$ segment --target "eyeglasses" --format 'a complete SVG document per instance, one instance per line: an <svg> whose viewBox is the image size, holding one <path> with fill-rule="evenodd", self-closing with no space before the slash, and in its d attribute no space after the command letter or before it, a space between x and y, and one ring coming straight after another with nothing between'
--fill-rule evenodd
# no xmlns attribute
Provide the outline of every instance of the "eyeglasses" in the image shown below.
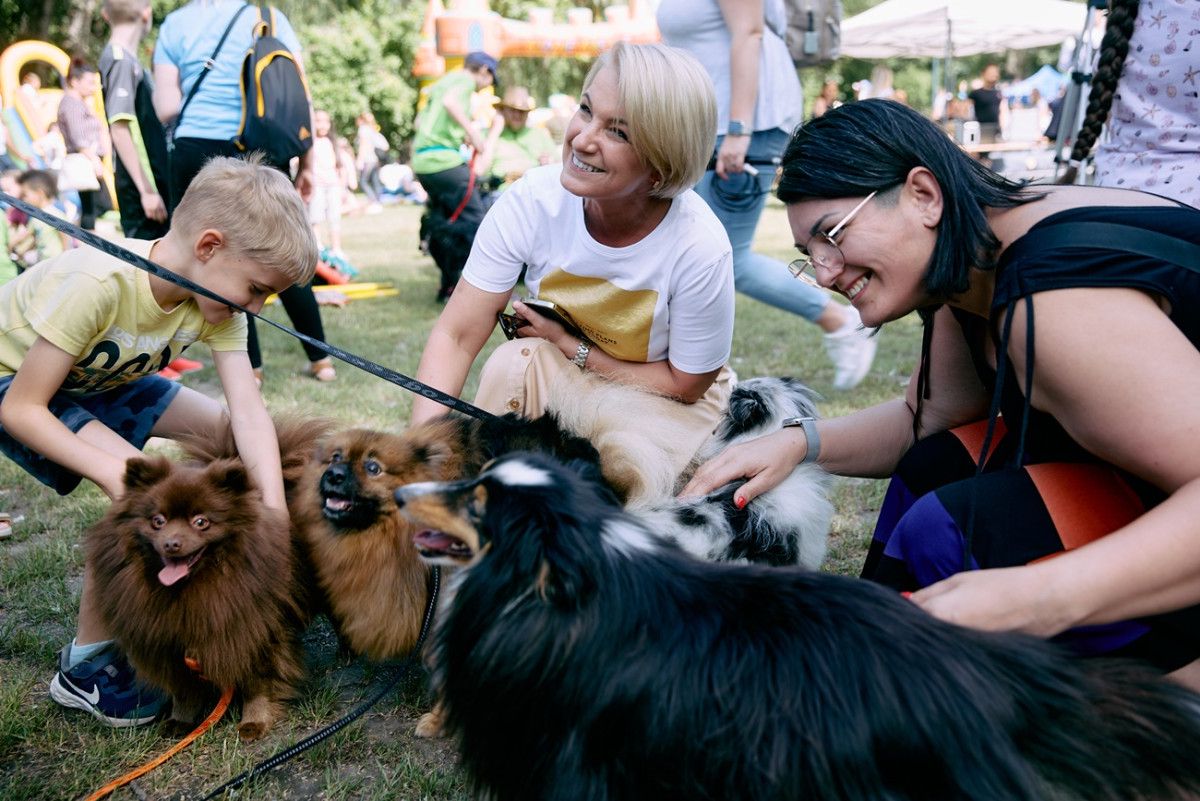
<svg viewBox="0 0 1200 801"><path fill-rule="evenodd" d="M869 201L877 194L877 190L871 192L848 213L840 222L827 232L820 232L812 237L807 246L808 253L797 258L788 264L788 269L794 277L811 285L819 286L815 270L819 267L829 270L836 270L843 266L844 258L840 247L835 239Z"/></svg>

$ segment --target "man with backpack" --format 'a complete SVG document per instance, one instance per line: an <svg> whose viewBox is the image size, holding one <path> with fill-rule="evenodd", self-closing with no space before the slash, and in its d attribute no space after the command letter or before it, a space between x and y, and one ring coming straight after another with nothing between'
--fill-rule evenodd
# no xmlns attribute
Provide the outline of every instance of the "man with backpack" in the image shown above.
<svg viewBox="0 0 1200 801"><path fill-rule="evenodd" d="M263 152L266 162L287 174L291 155L299 158L299 167L293 181L306 202L312 195L312 109L304 84L300 42L285 14L272 7L234 0L193 0L167 15L160 30L154 56L154 107L159 118L171 129L170 196L176 203L205 162L213 156L245 157L254 151ZM292 286L279 296L297 331L323 341L324 335L319 308L311 286ZM311 376L324 382L335 378L334 366L321 350L305 345ZM255 327L251 319L248 346L252 365L261 379L262 358ZM264 62L265 54L275 53L275 61ZM290 126L288 135L280 133L280 124ZM260 97L265 114L260 116L257 108Z"/></svg>

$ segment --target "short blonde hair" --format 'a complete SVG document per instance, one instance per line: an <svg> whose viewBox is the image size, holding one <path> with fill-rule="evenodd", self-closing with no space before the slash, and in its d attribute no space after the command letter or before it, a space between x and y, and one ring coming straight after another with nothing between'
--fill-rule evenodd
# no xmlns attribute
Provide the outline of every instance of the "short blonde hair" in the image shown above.
<svg viewBox="0 0 1200 801"><path fill-rule="evenodd" d="M144 10L150 6L150 0L104 0L102 9L104 18L112 25L137 22Z"/></svg>
<svg viewBox="0 0 1200 801"><path fill-rule="evenodd" d="M215 157L209 160L191 182L174 212L172 227L191 238L208 228L220 231L233 252L277 271L297 284L306 284L312 280L318 260L318 245L307 216L305 205L296 189L283 173L265 164L256 153L245 159Z"/></svg>
<svg viewBox="0 0 1200 801"><path fill-rule="evenodd" d="M616 69L620 99L625 111L631 144L642 159L661 179L650 195L670 199L693 187L703 175L714 151L717 125L717 105L713 84L703 66L687 52L661 44L637 44L619 43L596 59L584 81L585 93L598 72L610 63Z"/></svg>

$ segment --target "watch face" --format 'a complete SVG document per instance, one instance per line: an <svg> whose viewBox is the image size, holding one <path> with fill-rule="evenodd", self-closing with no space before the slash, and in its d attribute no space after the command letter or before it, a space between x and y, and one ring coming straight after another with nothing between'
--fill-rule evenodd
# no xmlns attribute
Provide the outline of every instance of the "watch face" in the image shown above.
<svg viewBox="0 0 1200 801"><path fill-rule="evenodd" d="M745 132L745 126L743 122L736 120L731 120L727 127L727 134L732 135L743 135Z"/></svg>

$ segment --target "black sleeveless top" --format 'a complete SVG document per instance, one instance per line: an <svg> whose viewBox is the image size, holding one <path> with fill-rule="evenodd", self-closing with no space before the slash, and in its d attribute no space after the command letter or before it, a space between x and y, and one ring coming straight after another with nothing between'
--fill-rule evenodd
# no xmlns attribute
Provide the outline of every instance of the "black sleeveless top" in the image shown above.
<svg viewBox="0 0 1200 801"><path fill-rule="evenodd" d="M1027 387L1036 379L1031 296L1039 292L1067 288L1102 287L1126 287L1140 289L1169 302L1171 322L1200 350L1200 262L1189 267L1112 246L1090 245L1042 246L1040 233L1053 226L1069 226L1083 222L1130 226L1151 231L1200 246L1200 209L1181 207L1087 207L1060 211L1041 220L1002 253L996 271L990 323L956 308L952 310L967 339L977 373L993 397L991 416L1002 411L1008 430L1017 436L1015 460L1019 465L1051 461L1083 462L1097 460L1066 433L1052 415L1033 409L1020 389L1011 362L1007 357L1009 335L998 322L1006 309L1012 310L1010 316L1023 315L1030 332L1026 356ZM984 350L985 336L993 340L998 366L1004 366L1002 377L987 362ZM1155 358L1148 349L1147 358Z"/></svg>

